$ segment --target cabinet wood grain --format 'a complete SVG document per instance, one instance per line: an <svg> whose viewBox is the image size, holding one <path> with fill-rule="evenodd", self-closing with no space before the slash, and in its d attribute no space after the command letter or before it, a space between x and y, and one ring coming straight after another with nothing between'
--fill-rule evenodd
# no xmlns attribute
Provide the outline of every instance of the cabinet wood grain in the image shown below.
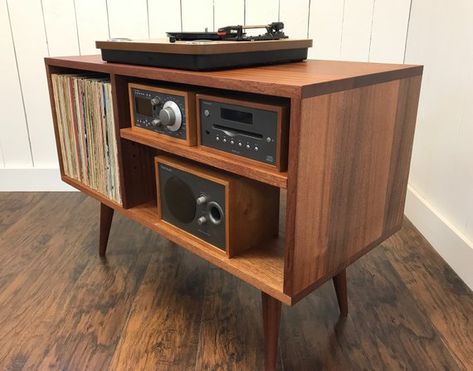
<svg viewBox="0 0 473 371"><path fill-rule="evenodd" d="M286 250L285 292L295 296L323 282L344 268L368 250L398 230L402 222L418 98L420 89L420 77L413 77L331 94L307 98L302 101L300 127L298 134L299 154L297 164L297 183L287 191L294 198L295 218L287 228L294 228L294 247Z"/></svg>

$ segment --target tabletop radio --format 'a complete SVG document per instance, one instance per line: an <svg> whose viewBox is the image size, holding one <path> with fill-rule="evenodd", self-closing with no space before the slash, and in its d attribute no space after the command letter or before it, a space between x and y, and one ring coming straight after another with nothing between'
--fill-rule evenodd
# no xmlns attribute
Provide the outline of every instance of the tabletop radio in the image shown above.
<svg viewBox="0 0 473 371"><path fill-rule="evenodd" d="M160 220L169 224L202 240L205 245L232 257L245 250L265 242L278 235L279 205L279 189L256 181L179 160L164 156L157 156L155 160L156 170L158 210Z"/></svg>
<svg viewBox="0 0 473 371"><path fill-rule="evenodd" d="M282 171L287 169L287 141L288 137L287 108L284 104L268 104L236 99L232 99L216 96L197 94L198 122L198 138L199 145L223 151L233 155L240 156L263 163Z"/></svg>
<svg viewBox="0 0 473 371"><path fill-rule="evenodd" d="M130 104L131 120L132 127L144 130L151 135L178 141L191 146L196 144L196 126L194 121L195 109L195 95L193 92L132 83L128 83Z"/></svg>

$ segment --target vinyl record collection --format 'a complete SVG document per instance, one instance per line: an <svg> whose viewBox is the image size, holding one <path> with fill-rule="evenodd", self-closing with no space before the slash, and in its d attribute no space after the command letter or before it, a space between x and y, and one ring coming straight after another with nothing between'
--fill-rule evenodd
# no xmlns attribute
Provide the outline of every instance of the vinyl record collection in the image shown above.
<svg viewBox="0 0 473 371"><path fill-rule="evenodd" d="M65 175L81 182L116 202L122 204L119 182L119 172L115 126L114 122L110 82L105 78L87 75L71 74L51 74L52 80L63 166Z"/></svg>

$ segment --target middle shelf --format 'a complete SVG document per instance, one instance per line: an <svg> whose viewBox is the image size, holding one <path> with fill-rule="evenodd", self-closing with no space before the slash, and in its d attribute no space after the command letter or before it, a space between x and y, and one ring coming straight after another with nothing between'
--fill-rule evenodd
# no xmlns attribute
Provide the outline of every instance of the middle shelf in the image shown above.
<svg viewBox="0 0 473 371"><path fill-rule="evenodd" d="M197 146L189 146L169 140L156 139L144 134L139 130L131 128L122 128L120 131L120 136L125 139L158 149L202 163L222 169L235 174L240 175L274 186L285 189L287 188L287 172L281 172L263 166L255 161L244 158L237 158L209 148L205 148Z"/></svg>

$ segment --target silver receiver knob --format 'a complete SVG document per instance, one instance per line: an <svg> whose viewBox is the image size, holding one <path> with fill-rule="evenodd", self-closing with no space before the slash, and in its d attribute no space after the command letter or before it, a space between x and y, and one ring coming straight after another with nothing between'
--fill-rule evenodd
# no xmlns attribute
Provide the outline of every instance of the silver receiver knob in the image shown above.
<svg viewBox="0 0 473 371"><path fill-rule="evenodd" d="M160 125L161 123L162 122L158 119L153 119L151 123L151 125L156 127Z"/></svg>
<svg viewBox="0 0 473 371"><path fill-rule="evenodd" d="M199 196L196 200L196 204L199 205L205 204L208 200L208 197L204 195Z"/></svg>
<svg viewBox="0 0 473 371"><path fill-rule="evenodd" d="M200 225L206 224L207 220L208 219L204 216L202 216L197 219L197 223Z"/></svg>
<svg viewBox="0 0 473 371"><path fill-rule="evenodd" d="M182 115L179 106L175 102L171 101L167 101L163 106L163 107L159 113L159 118L161 122L161 125L165 126L169 130L174 132L178 130L181 126L182 122Z"/></svg>
<svg viewBox="0 0 473 371"><path fill-rule="evenodd" d="M160 104L161 102L160 98L157 96L153 98L152 97L151 102L152 106L156 106Z"/></svg>
<svg viewBox="0 0 473 371"><path fill-rule="evenodd" d="M162 123L166 126L173 125L175 122L176 116L172 108L168 107L167 108L163 108L159 113L159 117Z"/></svg>

